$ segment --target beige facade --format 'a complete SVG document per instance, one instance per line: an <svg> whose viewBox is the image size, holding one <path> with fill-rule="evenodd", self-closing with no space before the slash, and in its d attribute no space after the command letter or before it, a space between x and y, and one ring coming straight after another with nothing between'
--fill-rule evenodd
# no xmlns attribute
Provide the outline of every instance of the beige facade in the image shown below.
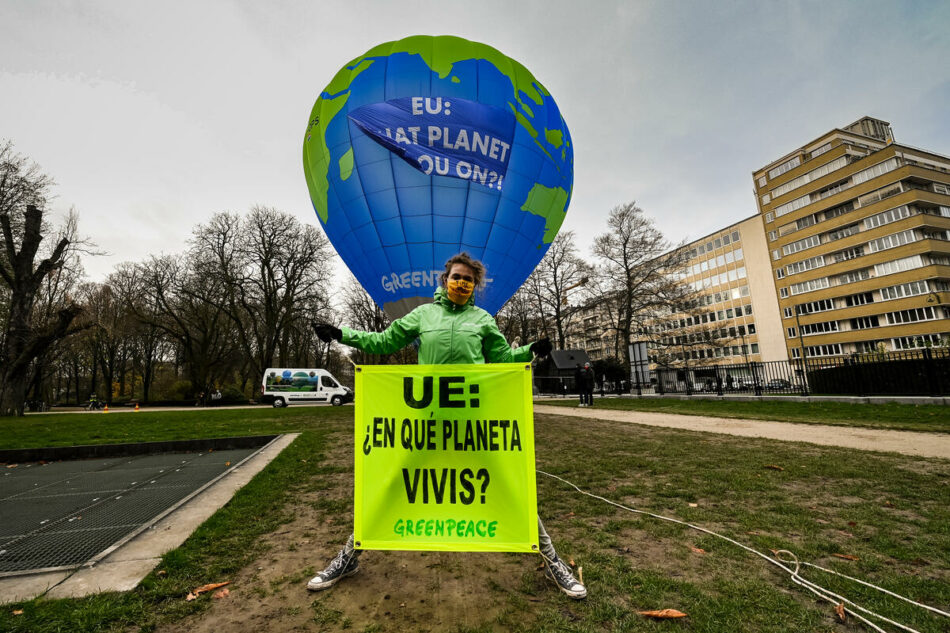
<svg viewBox="0 0 950 633"><path fill-rule="evenodd" d="M787 358L780 315L772 281L768 247L760 218L754 215L683 246L688 256L682 280L694 289L700 299L700 306L688 313L677 313L652 322L643 338L647 339L653 367L661 356L661 364L700 366L783 360ZM592 361L610 356L623 357L615 334L606 327L612 320L604 303L580 308L566 336L567 348L586 350Z"/></svg>
<svg viewBox="0 0 950 633"><path fill-rule="evenodd" d="M684 279L700 296L700 307L687 316L679 313L659 322L653 327L654 350L667 350L667 355L672 362L692 365L735 364L787 359L778 308L774 300L775 292L769 271L769 255L764 233L758 216L752 216L687 244L684 248L688 255ZM655 359L662 355L659 351L650 355Z"/></svg>
<svg viewBox="0 0 950 633"><path fill-rule="evenodd" d="M888 122L866 117L846 127L834 130L753 172L757 201L768 244L769 264L774 279L785 344L791 358L800 358L804 347L808 357L835 356L876 351L898 351L922 346L945 344L950 333L950 311L946 308L950 277L950 158L896 143Z"/></svg>

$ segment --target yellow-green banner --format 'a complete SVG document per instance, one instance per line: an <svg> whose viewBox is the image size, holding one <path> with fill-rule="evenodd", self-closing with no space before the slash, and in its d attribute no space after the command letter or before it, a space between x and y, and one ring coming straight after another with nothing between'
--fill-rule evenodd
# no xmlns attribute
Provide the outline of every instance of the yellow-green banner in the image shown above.
<svg viewBox="0 0 950 633"><path fill-rule="evenodd" d="M538 541L531 366L523 364L462 365L360 366L355 371L355 541L359 549L534 552Z"/></svg>

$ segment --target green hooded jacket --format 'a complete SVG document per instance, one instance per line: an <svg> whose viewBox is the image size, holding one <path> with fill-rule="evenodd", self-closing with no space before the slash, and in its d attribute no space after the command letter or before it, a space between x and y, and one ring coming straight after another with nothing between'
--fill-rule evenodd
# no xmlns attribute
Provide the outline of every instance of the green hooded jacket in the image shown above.
<svg viewBox="0 0 950 633"><path fill-rule="evenodd" d="M372 354L389 354L403 348L416 339L420 339L418 359L420 364L470 364L520 362L529 361L534 357L528 345L512 349L500 332L494 319L484 310L474 305L474 296L464 305L457 305L449 299L444 288L438 288L434 295L434 302L420 306L405 316L395 321L382 333L357 331L343 326L341 342Z"/></svg>

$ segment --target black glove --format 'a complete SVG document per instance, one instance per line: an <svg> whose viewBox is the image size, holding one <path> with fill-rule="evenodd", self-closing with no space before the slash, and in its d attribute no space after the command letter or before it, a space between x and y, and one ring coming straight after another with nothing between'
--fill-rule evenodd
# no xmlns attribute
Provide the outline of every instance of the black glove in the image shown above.
<svg viewBox="0 0 950 633"><path fill-rule="evenodd" d="M553 348L553 346L549 338L545 337L532 344L529 349L532 351L535 356L541 358L549 355Z"/></svg>
<svg viewBox="0 0 950 633"><path fill-rule="evenodd" d="M312 326L315 332L322 342L330 342L331 340L342 341L342 331L338 328L330 324L319 322L321 323L312 323Z"/></svg>

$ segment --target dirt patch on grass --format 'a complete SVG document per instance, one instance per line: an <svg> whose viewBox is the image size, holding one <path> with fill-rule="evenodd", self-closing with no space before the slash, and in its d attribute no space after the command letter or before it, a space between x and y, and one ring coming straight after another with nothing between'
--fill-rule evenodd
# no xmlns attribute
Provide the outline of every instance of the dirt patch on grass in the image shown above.
<svg viewBox="0 0 950 633"><path fill-rule="evenodd" d="M231 580L229 596L211 601L207 611L185 620L160 626L157 630L166 633L237 631L275 632L344 630L401 631L438 631L480 627L495 621L511 608L512 596L530 599L526 594L545 589L541 571L534 571L541 559L528 555L425 552L364 552L360 558L360 572L327 591L309 592L305 584L343 545L352 527L352 475L350 445L345 441L333 441L326 460L327 472L298 493L288 509L296 518L265 538L265 553ZM551 600L559 599L556 588L550 584ZM525 582L524 575L533 573L538 577Z"/></svg>

